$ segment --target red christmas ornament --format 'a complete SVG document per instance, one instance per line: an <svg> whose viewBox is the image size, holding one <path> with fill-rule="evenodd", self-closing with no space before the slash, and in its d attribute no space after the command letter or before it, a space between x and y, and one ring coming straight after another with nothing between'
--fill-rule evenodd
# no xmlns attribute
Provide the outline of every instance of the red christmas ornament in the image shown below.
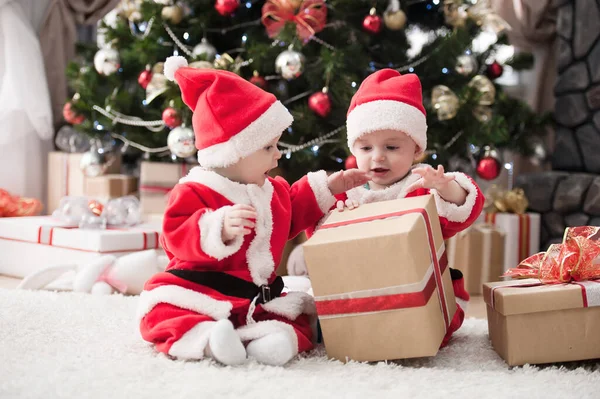
<svg viewBox="0 0 600 399"><path fill-rule="evenodd" d="M182 121L180 116L177 110L173 109L175 108L168 107L163 111L162 115L162 119L166 126L170 128L174 128L181 125Z"/></svg>
<svg viewBox="0 0 600 399"><path fill-rule="evenodd" d="M486 180L492 180L498 177L500 173L500 164L498 160L494 157L488 156L483 158L479 160L476 170L478 176Z"/></svg>
<svg viewBox="0 0 600 399"><path fill-rule="evenodd" d="M267 82L262 76L261 77L257 71L254 71L253 76L248 80L252 83L262 89L265 90L267 86Z"/></svg>
<svg viewBox="0 0 600 399"><path fill-rule="evenodd" d="M487 65L487 69L486 72L489 78L493 80L498 78L502 75L503 71L503 66L499 63L495 61L492 63Z"/></svg>
<svg viewBox="0 0 600 399"><path fill-rule="evenodd" d="M63 116L66 122L75 125L81 124L85 120L85 116L82 115L77 113L76 111L72 109L72 103L70 102L66 102L63 108Z"/></svg>
<svg viewBox="0 0 600 399"><path fill-rule="evenodd" d="M220 15L225 16L230 16L239 6L239 0L217 0L215 4L215 8Z"/></svg>
<svg viewBox="0 0 600 399"><path fill-rule="evenodd" d="M368 32L372 34L376 34L380 32L382 28L382 18L376 14L375 8L370 9L370 15L366 16L363 21L363 28Z"/></svg>
<svg viewBox="0 0 600 399"><path fill-rule="evenodd" d="M331 109L331 102L329 97L327 93L327 88L322 88L324 89L320 92L315 93L310 96L308 102L309 108L318 115L322 117L326 117L330 113Z"/></svg>
<svg viewBox="0 0 600 399"><path fill-rule="evenodd" d="M345 169L354 169L358 167L356 158L354 155L350 155L346 158L345 163Z"/></svg>
<svg viewBox="0 0 600 399"><path fill-rule="evenodd" d="M140 86L144 89L146 89L152 78L153 74L151 69L148 65L145 70L140 73L138 77L138 82Z"/></svg>

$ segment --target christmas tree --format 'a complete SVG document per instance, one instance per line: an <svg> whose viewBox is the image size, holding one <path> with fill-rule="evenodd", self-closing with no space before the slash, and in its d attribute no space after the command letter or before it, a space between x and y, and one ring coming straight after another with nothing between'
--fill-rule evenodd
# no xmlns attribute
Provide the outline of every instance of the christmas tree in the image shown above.
<svg viewBox="0 0 600 399"><path fill-rule="evenodd" d="M122 0L112 19L106 18L98 29L102 39L99 46L81 46L79 60L70 65L67 71L73 96L64 109L65 119L79 131L97 138L111 137L114 142L125 144L121 149L129 159L145 158L172 162L194 157L190 110L182 103L178 86L163 76L163 61L170 55L184 55L192 67L226 69L236 73L276 95L293 113L295 122L283 135L279 146L284 155L279 164L290 182L314 169L336 170L353 165L345 140L345 119L351 97L368 74L383 68L392 68L404 73L416 73L422 81L428 128L428 150L421 161L445 165L447 169L469 171L469 166L476 166L480 177L491 179L498 175L501 165L498 149L508 148L529 156L539 144L535 139L548 118L535 115L522 101L510 97L493 81L503 74L503 65L496 60L497 49L506 43L504 32L510 27L491 10L487 0L384 0L370 1L348 0L180 0ZM475 49L474 40L482 31L493 32L494 42L484 48ZM527 57L515 57L503 63L517 69L531 64ZM425 42L417 53L409 38L419 31Z"/></svg>

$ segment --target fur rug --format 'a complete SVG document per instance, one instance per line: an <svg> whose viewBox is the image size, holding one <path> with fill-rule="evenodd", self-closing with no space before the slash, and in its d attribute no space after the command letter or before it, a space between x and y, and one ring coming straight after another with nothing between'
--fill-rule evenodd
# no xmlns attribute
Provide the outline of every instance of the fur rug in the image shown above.
<svg viewBox="0 0 600 399"><path fill-rule="evenodd" d="M197 362L174 361L156 352L139 338L134 320L137 297L97 296L67 292L0 290L0 398L222 398L332 398L495 398L597 398L600 387L600 361L540 367L530 366L509 368L490 347L487 336L487 322L468 318L449 346L433 358L408 360L395 363L364 364L353 362L346 364L327 360L323 346L301 356L285 367L269 367L250 361L240 367L225 367L208 360Z"/></svg>

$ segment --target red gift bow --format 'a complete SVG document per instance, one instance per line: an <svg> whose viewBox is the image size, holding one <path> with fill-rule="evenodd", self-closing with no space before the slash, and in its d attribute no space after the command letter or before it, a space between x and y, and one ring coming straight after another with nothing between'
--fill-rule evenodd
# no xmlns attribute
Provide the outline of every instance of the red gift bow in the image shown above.
<svg viewBox="0 0 600 399"><path fill-rule="evenodd" d="M0 217L10 217L33 216L39 215L42 211L43 205L38 199L21 197L11 195L7 190L0 189Z"/></svg>
<svg viewBox="0 0 600 399"><path fill-rule="evenodd" d="M517 268L509 269L503 276L518 278L537 278L544 284L569 283L569 282L591 280L600 278L600 227L583 226L566 228L562 244L552 244L546 252L541 252L531 256L521 262Z"/></svg>
<svg viewBox="0 0 600 399"><path fill-rule="evenodd" d="M276 37L284 27L287 22L294 22L296 25L296 30L297 34L302 40L306 40L323 29L326 21L327 13L327 9L324 0L303 0L295 13L296 9L292 1L287 0L267 0L262 9L262 13L261 22L265 27L270 38Z"/></svg>

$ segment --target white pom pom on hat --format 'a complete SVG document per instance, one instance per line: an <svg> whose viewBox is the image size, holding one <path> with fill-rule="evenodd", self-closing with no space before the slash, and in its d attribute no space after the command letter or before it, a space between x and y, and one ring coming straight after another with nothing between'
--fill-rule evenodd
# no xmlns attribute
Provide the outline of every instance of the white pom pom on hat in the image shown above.
<svg viewBox="0 0 600 399"><path fill-rule="evenodd" d="M188 66L188 62L184 57L180 56L172 56L167 58L164 64L164 75L167 79L171 81L175 81L175 73L179 68Z"/></svg>

